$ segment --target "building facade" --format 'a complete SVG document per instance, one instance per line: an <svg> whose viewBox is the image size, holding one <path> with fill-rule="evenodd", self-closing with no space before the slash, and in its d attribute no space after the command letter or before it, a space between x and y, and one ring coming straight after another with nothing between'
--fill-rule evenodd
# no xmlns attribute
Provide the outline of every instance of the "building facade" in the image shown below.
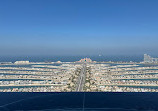
<svg viewBox="0 0 158 111"><path fill-rule="evenodd" d="M144 63L158 63L158 58L153 58L150 56L146 54L144 54Z"/></svg>

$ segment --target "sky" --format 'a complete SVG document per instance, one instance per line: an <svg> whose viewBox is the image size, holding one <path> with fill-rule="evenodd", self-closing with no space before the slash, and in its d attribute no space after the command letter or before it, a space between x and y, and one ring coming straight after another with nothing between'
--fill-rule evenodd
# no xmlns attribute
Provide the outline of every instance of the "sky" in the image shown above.
<svg viewBox="0 0 158 111"><path fill-rule="evenodd" d="M141 55L145 53L154 55L158 55L158 0L0 0L0 55L99 55L97 54L106 55Z"/></svg>

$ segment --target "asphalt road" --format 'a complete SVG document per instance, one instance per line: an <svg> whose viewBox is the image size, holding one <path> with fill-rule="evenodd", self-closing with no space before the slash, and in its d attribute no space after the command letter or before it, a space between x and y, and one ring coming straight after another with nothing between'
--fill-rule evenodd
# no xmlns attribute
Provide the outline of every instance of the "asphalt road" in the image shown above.
<svg viewBox="0 0 158 111"><path fill-rule="evenodd" d="M86 64L83 64L83 68L82 66L81 70L78 80L76 90L78 92L83 92L83 88L85 83L86 71Z"/></svg>

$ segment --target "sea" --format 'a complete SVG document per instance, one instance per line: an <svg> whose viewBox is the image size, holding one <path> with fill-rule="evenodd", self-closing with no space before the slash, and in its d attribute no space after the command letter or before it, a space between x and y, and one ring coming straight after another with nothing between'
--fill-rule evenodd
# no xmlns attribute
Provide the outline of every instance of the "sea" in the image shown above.
<svg viewBox="0 0 158 111"><path fill-rule="evenodd" d="M105 61L110 61L117 62L121 61L124 62L128 62L132 61L135 62L139 62L143 61L144 58L143 55L139 56L123 56L119 55L117 56L0 56L0 62L10 62L21 61L25 61L27 60L33 62L54 62L58 61L67 62L71 62L78 61L83 58L90 58L94 61L100 62Z"/></svg>

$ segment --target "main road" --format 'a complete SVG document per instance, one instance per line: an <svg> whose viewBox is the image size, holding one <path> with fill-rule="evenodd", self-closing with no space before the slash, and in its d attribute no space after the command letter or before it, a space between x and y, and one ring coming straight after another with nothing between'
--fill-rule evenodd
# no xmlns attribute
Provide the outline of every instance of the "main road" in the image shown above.
<svg viewBox="0 0 158 111"><path fill-rule="evenodd" d="M78 80L76 86L77 86L76 89L77 92L82 92L83 90L84 84L85 86L86 73L86 63L84 63L81 69L80 74L78 78Z"/></svg>

